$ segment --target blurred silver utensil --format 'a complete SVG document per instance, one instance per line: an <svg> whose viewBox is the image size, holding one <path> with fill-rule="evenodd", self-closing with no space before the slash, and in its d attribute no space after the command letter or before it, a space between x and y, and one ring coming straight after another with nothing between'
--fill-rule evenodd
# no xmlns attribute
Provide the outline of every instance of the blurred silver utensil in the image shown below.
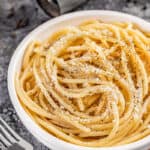
<svg viewBox="0 0 150 150"><path fill-rule="evenodd" d="M33 147L30 145L32 144L30 144L23 139L15 132L10 128L4 120L0 117L0 143L2 144L0 144L2 148L0 149L4 150L2 149L6 150L4 149L11 150L33 150Z"/></svg>
<svg viewBox="0 0 150 150"><path fill-rule="evenodd" d="M72 10L76 8L80 5L86 2L88 0L37 0L40 5L48 15L57 16L61 14L65 13Z"/></svg>

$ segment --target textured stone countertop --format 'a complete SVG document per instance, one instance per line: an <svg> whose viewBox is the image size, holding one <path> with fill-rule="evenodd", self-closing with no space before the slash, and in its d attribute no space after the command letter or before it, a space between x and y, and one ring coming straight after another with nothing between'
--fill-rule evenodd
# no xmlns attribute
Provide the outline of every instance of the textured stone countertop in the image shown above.
<svg viewBox="0 0 150 150"><path fill-rule="evenodd" d="M53 18L46 15L41 9L36 2L36 0L0 0L0 116L21 136L28 141L33 145L35 150L49 150L45 146L35 139L26 129L19 119L12 105L8 94L7 85L7 70L10 59L16 47L23 38L34 28L47 20ZM77 9L80 10L102 9L122 11L138 16L150 21L150 0L90 0L84 5Z"/></svg>

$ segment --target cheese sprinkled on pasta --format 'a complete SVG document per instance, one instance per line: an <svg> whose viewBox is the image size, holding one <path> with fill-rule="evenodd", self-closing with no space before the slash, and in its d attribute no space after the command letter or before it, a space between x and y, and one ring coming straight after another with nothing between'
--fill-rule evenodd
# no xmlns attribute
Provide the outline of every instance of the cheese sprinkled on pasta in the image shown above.
<svg viewBox="0 0 150 150"><path fill-rule="evenodd" d="M102 22L98 20L89 20L77 26L70 26L62 29L54 33L47 40L42 42L34 41L30 43L25 52L22 64L21 71L17 73L15 80L16 92L23 107L35 122L51 134L68 142L89 147L102 147L127 144L142 139L150 134L150 50L150 36L142 31L135 25L131 23L120 23L122 22L108 23Z"/></svg>

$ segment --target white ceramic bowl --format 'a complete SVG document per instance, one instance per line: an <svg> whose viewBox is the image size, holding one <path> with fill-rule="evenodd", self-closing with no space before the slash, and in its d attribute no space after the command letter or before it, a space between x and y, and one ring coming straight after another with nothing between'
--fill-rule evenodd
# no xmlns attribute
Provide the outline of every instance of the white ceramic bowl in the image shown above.
<svg viewBox="0 0 150 150"><path fill-rule="evenodd" d="M68 25L75 25L85 20L93 19L100 19L107 22L112 21L134 22L135 23L139 25L143 30L150 31L150 23L147 22L137 17L122 13L113 11L95 10L91 11L81 11L64 15L48 21L35 29L29 34L24 39L18 46L13 55L10 62L8 72L8 88L11 100L14 106L19 117L25 126L37 139L48 147L54 150L106 150L106 148L90 148L80 146L65 142L65 141L59 139L48 133L37 125L28 115L24 110L21 105L18 99L16 94L14 81L15 75L16 72L19 71L21 64L23 55L27 46L32 39L37 39L41 41L48 37L51 34L58 29ZM130 150L137 149L141 150L148 148L148 144L150 148L150 137L147 137L139 141L129 144L121 146L107 148L109 150Z"/></svg>

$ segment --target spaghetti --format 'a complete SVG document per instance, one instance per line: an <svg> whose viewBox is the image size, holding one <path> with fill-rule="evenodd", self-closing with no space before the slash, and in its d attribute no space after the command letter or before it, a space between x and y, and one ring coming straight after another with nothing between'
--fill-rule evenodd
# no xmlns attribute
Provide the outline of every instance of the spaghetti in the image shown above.
<svg viewBox="0 0 150 150"><path fill-rule="evenodd" d="M149 93L150 89L150 38L147 34L143 32L135 25L131 23L123 23L119 22L113 23L105 23L98 20L93 20L82 23L78 26L70 26L62 29L53 34L44 42L33 41L27 48L24 55L21 70L17 75L15 79L16 91L22 105L27 112L37 124L55 136L69 142L79 145L91 147L101 147L127 144L141 139L149 135L150 135L150 97Z"/></svg>

